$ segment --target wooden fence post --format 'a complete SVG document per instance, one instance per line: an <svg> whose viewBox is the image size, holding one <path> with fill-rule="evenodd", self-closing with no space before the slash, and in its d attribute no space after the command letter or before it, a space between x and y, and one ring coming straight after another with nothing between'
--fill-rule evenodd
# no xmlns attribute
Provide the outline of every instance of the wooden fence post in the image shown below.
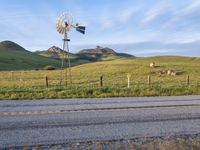
<svg viewBox="0 0 200 150"><path fill-rule="evenodd" d="M45 80L46 86L48 89L49 84L48 81L48 77L46 75Z"/></svg>
<svg viewBox="0 0 200 150"><path fill-rule="evenodd" d="M188 75L186 79L186 85L189 85L190 83L190 76Z"/></svg>
<svg viewBox="0 0 200 150"><path fill-rule="evenodd" d="M11 80L14 81L14 71L11 71Z"/></svg>
<svg viewBox="0 0 200 150"><path fill-rule="evenodd" d="M151 77L152 76L148 75L148 84L150 87L151 83Z"/></svg>
<svg viewBox="0 0 200 150"><path fill-rule="evenodd" d="M103 87L103 76L100 76L100 87Z"/></svg>

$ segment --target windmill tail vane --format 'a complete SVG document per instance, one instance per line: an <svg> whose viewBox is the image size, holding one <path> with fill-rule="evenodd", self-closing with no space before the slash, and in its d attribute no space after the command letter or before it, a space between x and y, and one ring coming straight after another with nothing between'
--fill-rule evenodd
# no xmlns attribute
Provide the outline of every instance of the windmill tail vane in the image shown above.
<svg viewBox="0 0 200 150"><path fill-rule="evenodd" d="M84 26L79 26L75 28L77 29L76 30L81 33L84 34L85 34L85 31L86 27Z"/></svg>

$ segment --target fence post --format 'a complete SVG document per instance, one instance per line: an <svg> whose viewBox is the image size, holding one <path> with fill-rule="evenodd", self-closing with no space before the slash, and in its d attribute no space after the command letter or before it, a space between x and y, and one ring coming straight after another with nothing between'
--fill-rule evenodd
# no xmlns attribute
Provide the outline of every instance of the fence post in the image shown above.
<svg viewBox="0 0 200 150"><path fill-rule="evenodd" d="M148 84L150 87L151 83L151 77L152 76L148 75Z"/></svg>
<svg viewBox="0 0 200 150"><path fill-rule="evenodd" d="M49 77L45 76L45 81L47 89L49 85L48 81L48 78Z"/></svg>
<svg viewBox="0 0 200 150"><path fill-rule="evenodd" d="M130 88L130 79L131 75L129 74L127 74L127 78L128 80L127 85L128 83L127 87Z"/></svg>
<svg viewBox="0 0 200 150"><path fill-rule="evenodd" d="M100 76L100 87L103 87L103 76Z"/></svg>
<svg viewBox="0 0 200 150"><path fill-rule="evenodd" d="M11 71L11 80L14 81L14 71Z"/></svg>
<svg viewBox="0 0 200 150"><path fill-rule="evenodd" d="M20 70L20 81L22 81L22 72Z"/></svg>
<svg viewBox="0 0 200 150"><path fill-rule="evenodd" d="M190 76L188 75L186 79L186 85L189 85L190 83Z"/></svg>

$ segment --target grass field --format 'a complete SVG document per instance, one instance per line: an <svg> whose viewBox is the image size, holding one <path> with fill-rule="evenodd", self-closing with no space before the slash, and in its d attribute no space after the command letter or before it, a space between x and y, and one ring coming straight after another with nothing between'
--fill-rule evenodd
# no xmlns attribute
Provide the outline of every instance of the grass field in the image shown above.
<svg viewBox="0 0 200 150"><path fill-rule="evenodd" d="M181 95L200 94L200 58L167 56L161 57L151 57L145 58L125 59L121 59L92 63L76 66L72 68L73 81L72 85L65 86L60 83L60 79L65 75L64 71L59 70L51 71L23 71L9 72L11 71L0 72L0 99L30 99L53 98L64 98L87 97L104 97L127 96L152 96L175 95ZM154 73L161 70L175 70L179 73L175 76L163 75L159 76ZM127 74L131 74L131 78L130 88L127 88ZM45 76L48 76L49 80L49 87L45 88ZM157 66L156 68L149 68L149 62L155 62ZM100 76L103 76L103 87L99 87L99 80ZM190 77L190 85L186 86L186 78L188 74ZM147 82L149 74L151 77L151 85L149 86Z"/></svg>

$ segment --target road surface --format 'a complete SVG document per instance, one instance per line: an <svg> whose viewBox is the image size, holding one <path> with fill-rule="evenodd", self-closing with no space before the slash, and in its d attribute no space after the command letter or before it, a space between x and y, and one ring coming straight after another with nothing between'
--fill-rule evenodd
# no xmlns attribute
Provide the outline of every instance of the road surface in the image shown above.
<svg viewBox="0 0 200 150"><path fill-rule="evenodd" d="M181 96L179 97L164 97L118 98L92 99L84 99L46 100L0 101L0 148L4 148L14 146L53 144L58 144L72 142L79 142L105 140L111 140L128 139L146 137L154 137L178 135L200 134L200 96Z"/></svg>

